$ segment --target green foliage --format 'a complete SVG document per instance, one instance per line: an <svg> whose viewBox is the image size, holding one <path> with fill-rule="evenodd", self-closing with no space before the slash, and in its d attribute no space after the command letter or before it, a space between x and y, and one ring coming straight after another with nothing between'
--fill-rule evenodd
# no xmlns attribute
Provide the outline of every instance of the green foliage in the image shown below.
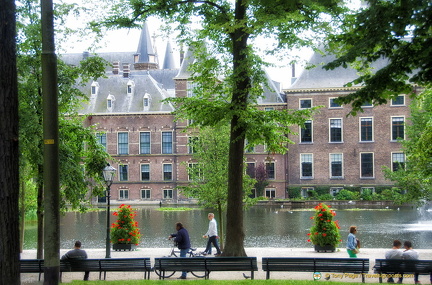
<svg viewBox="0 0 432 285"><path fill-rule="evenodd" d="M111 225L111 242L115 244L134 244L138 246L141 235L140 231L138 227L138 222L133 219L136 217L136 211L129 205L123 204L119 206L119 210L112 214L117 217L116 222Z"/></svg>
<svg viewBox="0 0 432 285"><path fill-rule="evenodd" d="M76 113L77 108L87 98L76 86L92 79L104 76L106 62L99 57L89 57L76 66L67 65L58 59L58 73L59 139L61 202L62 210L66 210L64 205L69 204L74 208L84 209L85 203L89 201L90 196L102 193L104 185L101 175L101 171L109 157L105 150L98 144L91 128L83 126L82 120ZM17 59L19 80L20 148L20 163L28 168L31 177L20 177L25 180L34 178L34 182L39 190L43 189L42 157L43 149L42 95L40 59L42 51L41 42L41 22L39 2L34 0L19 1L17 8L17 51L18 55ZM73 31L63 25L66 17L71 13L78 13L82 9L72 4L55 3L56 33L65 37L57 37L59 47L63 41L68 40ZM91 194L87 195L90 188Z"/></svg>
<svg viewBox="0 0 432 285"><path fill-rule="evenodd" d="M192 160L187 166L190 181L187 185L179 187L185 196L197 198L200 205L206 208L220 208L223 212L226 208L228 196L228 163L229 141L229 129L226 125L213 128L209 127L203 127L193 133L197 138L190 141L188 145L193 151ZM245 169L244 174L244 201L246 205L256 202L252 199L248 198L256 181L247 175Z"/></svg>
<svg viewBox="0 0 432 285"><path fill-rule="evenodd" d="M432 79L432 74L430 70L432 47L430 43L430 22L424 19L432 19L432 12L429 1L397 1L377 0L375 1L367 1L368 7L360 10L359 12L346 17L341 28L341 32L330 35L328 39L328 49L332 52L336 53L338 58L324 67L328 69L332 69L339 66L346 67L351 63L361 72L359 77L348 85L360 84L365 86L356 92L338 99L339 104L352 103L353 109L351 113L354 115L361 110L361 106L366 100L378 104L382 104L400 94L413 94L412 83L421 86L430 86ZM383 58L389 59L385 66L377 71L372 69L374 62Z"/></svg>
<svg viewBox="0 0 432 285"><path fill-rule="evenodd" d="M432 197L432 146L430 142L432 141L432 89L427 89L410 104L411 113L410 122L405 125L406 134L409 140L402 141L402 148L405 154L406 162L399 165L398 170L394 171L388 168L384 168L385 177L396 182L396 186L406 192L402 197L396 195L403 201L415 201L430 200Z"/></svg>
<svg viewBox="0 0 432 285"><path fill-rule="evenodd" d="M312 197L316 197L317 200L333 200L336 198L331 195L332 194L327 193L326 194L322 194L317 197L318 196L314 196Z"/></svg>
<svg viewBox="0 0 432 285"><path fill-rule="evenodd" d="M310 233L308 233L309 239L308 241L316 245L322 246L331 245L336 247L341 241L340 232L339 233L340 228L337 221L333 221L333 217L336 216L336 212L327 205L323 203L319 203L315 208L315 213L313 217L310 218L314 220L314 225L310 228Z"/></svg>
<svg viewBox="0 0 432 285"><path fill-rule="evenodd" d="M336 195L336 199L339 200L355 200L359 199L360 194L357 192L350 191L345 189L343 189Z"/></svg>

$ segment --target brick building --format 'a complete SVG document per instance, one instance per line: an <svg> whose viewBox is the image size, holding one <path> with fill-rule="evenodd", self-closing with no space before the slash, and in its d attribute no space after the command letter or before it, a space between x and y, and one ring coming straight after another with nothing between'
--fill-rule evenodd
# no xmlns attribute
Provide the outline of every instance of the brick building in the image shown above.
<svg viewBox="0 0 432 285"><path fill-rule="evenodd" d="M303 196L307 196L308 192L318 187L327 187L330 195L335 195L342 189L357 189L361 191L367 188L374 192L376 187L391 187L392 183L384 177L382 170L383 165L393 169L405 162L405 156L401 150L401 145L398 139L405 139L404 125L409 115L409 109L410 97L402 95L386 104L377 106L373 106L370 102L365 102L362 112L353 117L347 115L351 109L350 106L341 106L334 102L335 98L354 92L360 86L344 87L344 85L357 77L355 70L340 68L330 71L318 67L310 70L305 70L290 88L286 90L288 108L308 108L312 106L323 106L313 119L306 124L305 128L296 128L300 135L290 137L296 144L291 146L288 155L288 183L291 189L298 188ZM319 65L323 62L329 62L332 58L314 54L310 60L311 64Z"/></svg>
<svg viewBox="0 0 432 285"><path fill-rule="evenodd" d="M164 200L179 202L190 200L176 190L177 186L188 183L188 176L185 164L192 163L191 151L188 147L189 136L183 131L188 122L174 121L173 106L160 101L173 96L188 96L190 89L188 66L194 59L192 54L186 52L179 68L175 67L171 49L168 43L163 66L159 68L158 55L154 52L146 25L144 25L137 52L101 53L100 56L113 63L113 68L106 71L107 78L99 78L82 88L90 99L79 112L86 117L85 123L95 127L98 138L115 160L111 163L118 171L111 189L112 200L133 200L136 204ZM319 68L305 71L290 88L281 93L277 84L269 79L270 90L266 90L258 108L269 109L297 109L321 105L325 107L303 128L293 127L301 135L289 137L295 142L286 155L267 153L262 145L246 151L246 163L250 171L263 164L266 170L268 183L263 194L270 198L289 198L288 188L297 187L303 196L307 196L309 190L325 186L332 195L348 185L374 189L378 185L392 185L383 177L381 166L385 165L391 167L395 161L404 162L404 156L396 139L403 136L403 125L408 115L408 98L404 96L387 105L365 107L364 112L355 117L346 117L350 107L339 106L333 102L334 98L351 92L360 87L344 88L344 84L355 78L355 71L343 70L325 71ZM89 54L64 54L63 61L74 64ZM323 59L316 54L311 60L317 64Z"/></svg>

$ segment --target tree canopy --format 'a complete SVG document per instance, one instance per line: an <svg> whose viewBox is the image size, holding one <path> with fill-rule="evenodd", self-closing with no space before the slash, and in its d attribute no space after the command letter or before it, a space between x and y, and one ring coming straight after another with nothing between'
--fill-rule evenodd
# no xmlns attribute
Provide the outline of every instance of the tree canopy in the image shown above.
<svg viewBox="0 0 432 285"><path fill-rule="evenodd" d="M268 112L256 108L257 102L268 86L263 68L267 64L259 53L259 42L272 43L263 49L268 53L279 54L282 58L288 55L281 50L311 45L315 39L330 31L344 12L343 1L337 0L235 0L204 0L137 0L128 2L120 1L108 1L112 7L110 15L104 20L104 24L109 26L126 27L133 26L151 16L157 16L166 20L177 28L180 41L194 49L194 54L197 58L190 70L192 76L188 79L198 84L194 91L195 96L191 97L174 99L179 117L193 119L201 126L211 126L222 122L230 124L230 142L228 168L228 192L226 245L223 255L232 256L245 256L244 245L243 214L243 178L244 144L246 138L250 145L265 144L269 152L286 152L289 141L287 137L288 125L301 124L310 116L310 111L297 111L281 110Z"/></svg>
<svg viewBox="0 0 432 285"><path fill-rule="evenodd" d="M360 76L350 84L363 84L363 88L349 95L339 98L341 104L352 104L354 114L361 109L361 105L365 102L372 102L377 105L385 103L390 99L401 94L413 94L413 85L425 87L430 86L432 79L432 39L431 35L432 13L432 6L430 1L416 0L409 1L397 0L366 0L367 5L358 12L345 17L339 33L329 36L327 40L327 47L329 52L336 53L337 59L323 67L330 69L340 66L345 67L351 64L361 72ZM378 61L386 61L385 66L377 70L371 67Z"/></svg>

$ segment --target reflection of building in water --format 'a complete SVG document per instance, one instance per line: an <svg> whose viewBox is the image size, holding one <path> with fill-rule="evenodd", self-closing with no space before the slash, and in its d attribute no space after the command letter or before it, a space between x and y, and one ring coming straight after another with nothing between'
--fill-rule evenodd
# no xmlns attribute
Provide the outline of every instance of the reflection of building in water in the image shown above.
<svg viewBox="0 0 432 285"><path fill-rule="evenodd" d="M345 117L351 108L339 105L333 100L338 96L351 93L359 87L342 87L356 76L354 71L338 69L334 71L327 71L318 68L304 71L291 87L281 94L278 85L268 78L269 87L257 106L266 110L283 109L302 109L322 105L321 111L302 128L292 127L300 136L289 136L297 144L289 146L290 150L286 155L269 154L262 145L245 151L248 174L255 176L255 170L263 165L268 184L262 194L269 198L306 197L312 193L336 195L341 189L354 189L373 192L382 186L390 186L390 181L385 180L381 170L382 166L397 168L399 162L404 163L404 156L396 139L404 137L404 123L408 114L409 97L402 95L388 104L375 107L365 103L364 112L355 117ZM175 63L169 42L164 58L160 59L154 49L146 25L143 26L137 52L102 53L98 54L113 64L106 73L107 78L99 78L83 87L83 92L89 96L89 101L78 111L86 117L85 124L94 126L99 140L115 160L112 164L118 171L110 192L113 200L156 201L165 200L189 200L180 194L176 188L189 182L186 165L194 163L188 143L193 138L183 132L188 122L174 120L173 105L160 102L165 98L191 96L190 88L193 84L187 67L195 60L190 52L180 56L183 60L178 68ZM89 53L64 55L63 59L70 64L75 64ZM312 61L316 63L324 59L314 54Z"/></svg>

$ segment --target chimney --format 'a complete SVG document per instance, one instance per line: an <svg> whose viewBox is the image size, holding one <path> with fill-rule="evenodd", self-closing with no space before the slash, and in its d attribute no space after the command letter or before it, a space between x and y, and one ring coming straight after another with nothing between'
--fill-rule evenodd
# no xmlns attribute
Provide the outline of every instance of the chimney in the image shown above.
<svg viewBox="0 0 432 285"><path fill-rule="evenodd" d="M128 63L123 63L123 78L128 78L130 73L130 67Z"/></svg>
<svg viewBox="0 0 432 285"><path fill-rule="evenodd" d="M119 61L114 61L113 64L113 74L117 74L115 75L119 74Z"/></svg>
<svg viewBox="0 0 432 285"><path fill-rule="evenodd" d="M291 66L292 73L291 80L291 84L292 84L296 81L297 77L296 79L296 74L295 63L292 63Z"/></svg>

